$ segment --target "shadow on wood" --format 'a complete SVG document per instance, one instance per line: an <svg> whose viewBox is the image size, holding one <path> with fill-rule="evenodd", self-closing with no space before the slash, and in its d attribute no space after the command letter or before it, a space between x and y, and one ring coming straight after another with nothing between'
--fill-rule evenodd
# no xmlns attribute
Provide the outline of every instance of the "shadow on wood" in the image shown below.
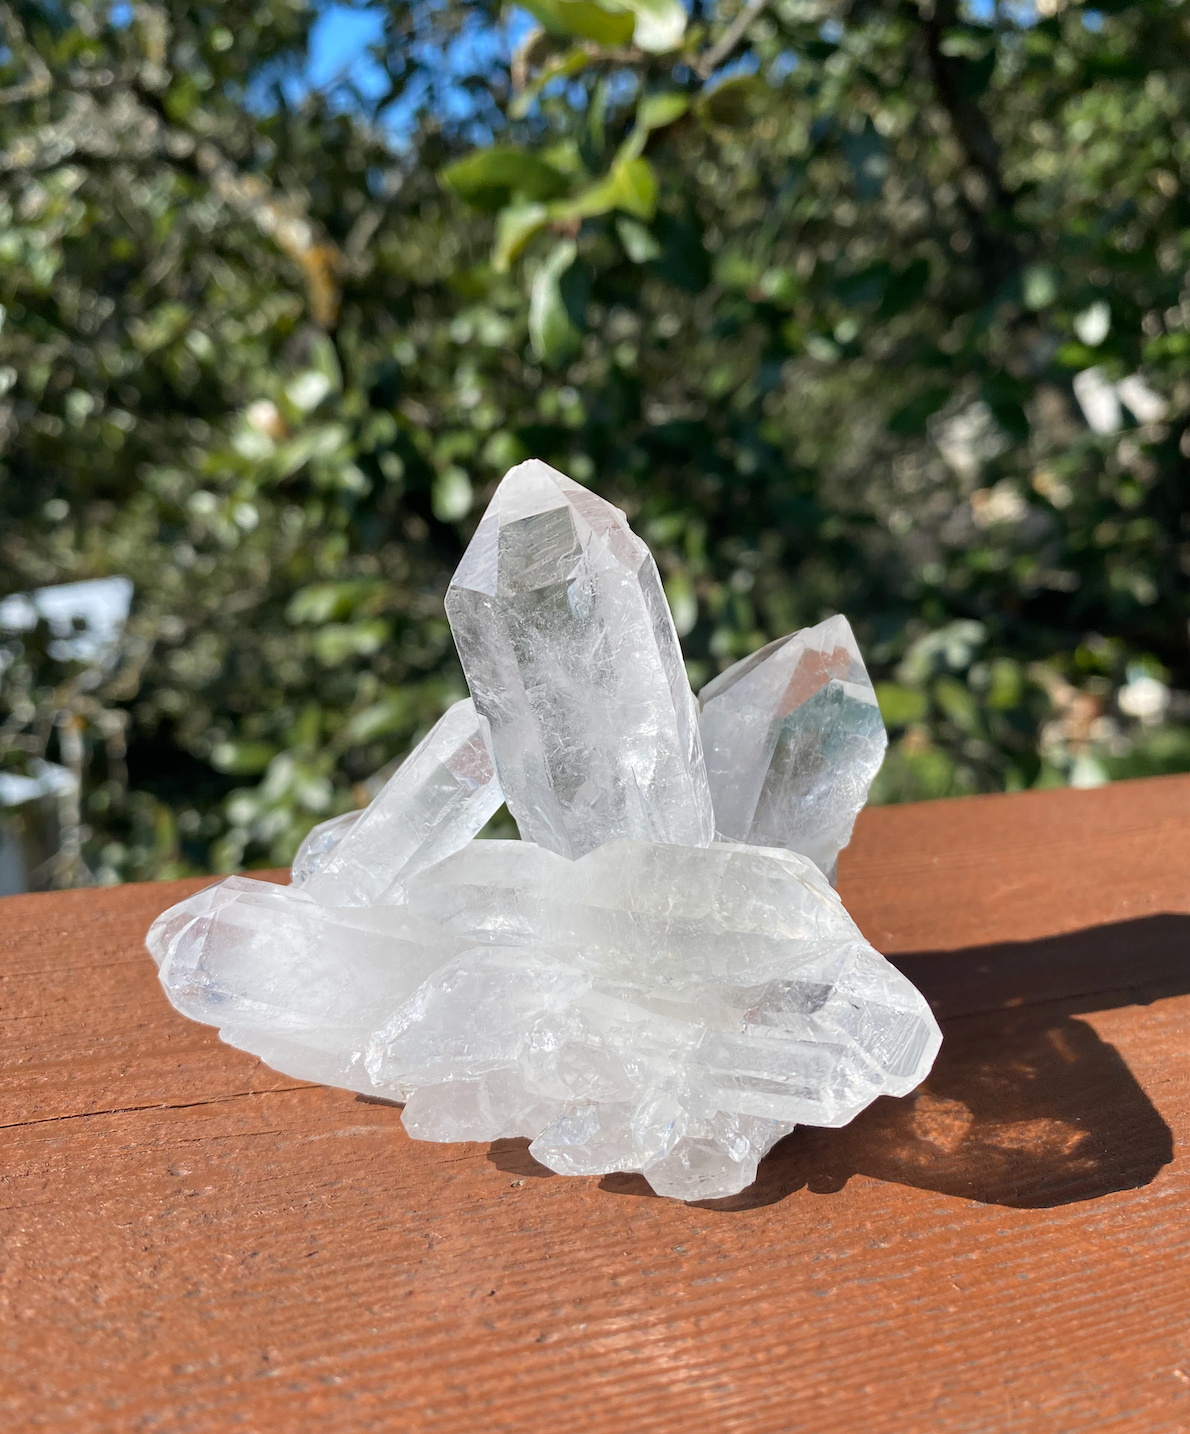
<svg viewBox="0 0 1190 1434"><path fill-rule="evenodd" d="M1190 992L1190 916L1160 915L1032 942L895 956L895 963L916 982L938 1012L946 1039L931 1076L907 1099L882 1098L842 1130L802 1128L778 1145L762 1164L757 1182L738 1196L704 1204L707 1209L744 1210L775 1203L801 1187L823 1195L841 1190L854 1174L986 1203L1022 1208L1051 1208L1145 1185L1174 1157L1171 1131L1115 1049L1077 1015ZM652 1194L641 1176L618 1174L605 1177L600 1187L612 1193L645 1197Z"/></svg>

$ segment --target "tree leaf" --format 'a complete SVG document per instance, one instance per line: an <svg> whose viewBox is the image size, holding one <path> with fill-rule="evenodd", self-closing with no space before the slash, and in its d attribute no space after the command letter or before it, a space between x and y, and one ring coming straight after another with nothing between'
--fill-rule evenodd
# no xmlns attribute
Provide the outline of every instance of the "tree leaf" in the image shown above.
<svg viewBox="0 0 1190 1434"><path fill-rule="evenodd" d="M924 719L928 710L928 696L922 689L891 682L877 682L874 688L883 721L889 728L899 728Z"/></svg>
<svg viewBox="0 0 1190 1434"><path fill-rule="evenodd" d="M547 200L565 193L569 187L568 179L535 155L515 146L497 146L484 150L480 150L448 166L440 172L440 179L474 207L494 212L505 206L514 195L527 200Z"/></svg>
<svg viewBox="0 0 1190 1434"><path fill-rule="evenodd" d="M592 56L586 48L579 46L571 49L545 66L509 105L509 115L515 119L524 118L544 88L554 80L572 76L580 72L592 62Z"/></svg>
<svg viewBox="0 0 1190 1434"><path fill-rule="evenodd" d="M616 229L629 259L636 264L644 263L659 257L662 252L662 247L646 227L638 221L621 215L616 221Z"/></svg>
<svg viewBox="0 0 1190 1434"><path fill-rule="evenodd" d="M634 159L642 154L650 133L655 130L667 126L686 113L689 108L689 102L686 96L673 92L661 92L643 96L638 108L636 123L617 153L619 158L626 161Z"/></svg>
<svg viewBox="0 0 1190 1434"><path fill-rule="evenodd" d="M616 207L646 221L652 219L656 209L657 183L654 171L650 163L641 157L625 161L618 161L612 171L616 192Z"/></svg>
<svg viewBox="0 0 1190 1434"><path fill-rule="evenodd" d="M576 257L577 247L571 239L558 244L534 277L530 295L529 332L534 353L543 362L553 365L562 360L575 346L579 336L571 321L563 298L559 281Z"/></svg>
<svg viewBox="0 0 1190 1434"><path fill-rule="evenodd" d="M230 775L254 775L264 771L277 752L277 748L272 744L264 742L241 741L237 742L230 741L216 744L211 750L210 763L217 771Z"/></svg>
<svg viewBox="0 0 1190 1434"><path fill-rule="evenodd" d="M388 696L353 715L344 726L342 737L346 743L362 743L395 733L407 731L414 723L416 714L414 701L409 695L395 690Z"/></svg>
<svg viewBox="0 0 1190 1434"><path fill-rule="evenodd" d="M286 616L291 623L304 623L321 624L346 618L385 589L385 583L375 580L359 579L350 581L319 583L301 589L293 595L286 610Z"/></svg>
<svg viewBox="0 0 1190 1434"><path fill-rule="evenodd" d="M345 624L330 624L317 630L313 638L315 654L325 666L336 666L349 658L358 656L369 657L374 655L391 639L390 625L382 619L376 618Z"/></svg>
<svg viewBox="0 0 1190 1434"><path fill-rule="evenodd" d="M751 124L766 106L771 96L770 87L757 75L736 75L722 81L709 91L704 91L696 103L696 113L703 122L730 128L743 128Z"/></svg>
<svg viewBox="0 0 1190 1434"><path fill-rule="evenodd" d="M689 108L689 100L686 95L673 91L664 91L644 95L638 107L636 124L648 132L667 126L686 114Z"/></svg>
<svg viewBox="0 0 1190 1434"><path fill-rule="evenodd" d="M626 44L632 39L635 21L632 13L617 7L606 7L591 0L522 0L523 7L551 34L576 36L606 46L617 46Z"/></svg>
<svg viewBox="0 0 1190 1434"><path fill-rule="evenodd" d="M671 52L680 46L685 35L688 13L679 0L616 0L636 18L632 37L637 46L648 53L662 54Z"/></svg>
<svg viewBox="0 0 1190 1434"><path fill-rule="evenodd" d="M431 504L434 515L441 523L459 522L470 511L473 500L472 484L466 471L458 465L450 465L435 477L431 494Z"/></svg>
<svg viewBox="0 0 1190 1434"><path fill-rule="evenodd" d="M498 272L506 272L528 243L548 222L551 213L546 205L538 203L515 203L501 210L497 220L493 265Z"/></svg>

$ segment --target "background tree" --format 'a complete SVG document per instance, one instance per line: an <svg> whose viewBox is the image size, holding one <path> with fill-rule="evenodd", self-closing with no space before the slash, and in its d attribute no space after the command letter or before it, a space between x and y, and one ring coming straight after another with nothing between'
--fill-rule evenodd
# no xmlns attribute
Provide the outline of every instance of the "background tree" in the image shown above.
<svg viewBox="0 0 1190 1434"><path fill-rule="evenodd" d="M58 880L108 879L286 860L310 823L365 798L367 777L405 750L462 686L440 605L444 584L495 480L519 457L541 456L622 505L656 551L696 685L764 640L842 609L868 653L895 743L879 785L882 800L1190 768L1188 464L1187 19L1166 0L1091 12L799 0L687 12L674 1L533 0L535 23L506 63L500 17L483 4L385 6L374 93L299 94L312 11L276 0L271 5L4 6L0 107L0 593L119 571L136 582L135 611L117 662L97 683L35 634L12 634L0 683L2 761L14 766L73 741L85 773L82 860Z"/></svg>

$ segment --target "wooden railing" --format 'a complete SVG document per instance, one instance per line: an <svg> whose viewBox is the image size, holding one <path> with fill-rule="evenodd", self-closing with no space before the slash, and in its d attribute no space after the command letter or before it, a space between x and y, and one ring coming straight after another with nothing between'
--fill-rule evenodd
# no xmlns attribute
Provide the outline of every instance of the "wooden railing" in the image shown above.
<svg viewBox="0 0 1190 1434"><path fill-rule="evenodd" d="M558 1178L535 1165L521 1142L442 1147L407 1140L397 1107L279 1076L168 1007L141 942L151 918L200 881L5 898L0 904L0 1173L0 1425L6 1432L162 1430L162 1434L555 1431L925 1434L1190 1430L1190 777L1073 791L961 800L866 812L841 866L841 893L867 936L910 974L936 1005L947 1037L933 1075L913 1097L878 1102L845 1130L800 1130L773 1151L752 1190L712 1208L654 1199L639 1177Z"/></svg>

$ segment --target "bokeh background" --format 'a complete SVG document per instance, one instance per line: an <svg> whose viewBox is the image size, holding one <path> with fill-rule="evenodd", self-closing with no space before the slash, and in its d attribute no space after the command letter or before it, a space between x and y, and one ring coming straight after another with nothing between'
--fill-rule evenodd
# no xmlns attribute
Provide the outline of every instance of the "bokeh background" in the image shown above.
<svg viewBox="0 0 1190 1434"><path fill-rule="evenodd" d="M892 743L875 801L1105 781L1190 768L1190 3L921 0L535 0L527 10L448 0L318 8L291 0L108 4L2 0L0 33L0 890L138 879L286 863L310 825L358 804L464 687L441 606L447 581L496 481L519 458L540 456L621 505L657 555L695 686L761 643L840 610L852 620L875 680Z"/></svg>

